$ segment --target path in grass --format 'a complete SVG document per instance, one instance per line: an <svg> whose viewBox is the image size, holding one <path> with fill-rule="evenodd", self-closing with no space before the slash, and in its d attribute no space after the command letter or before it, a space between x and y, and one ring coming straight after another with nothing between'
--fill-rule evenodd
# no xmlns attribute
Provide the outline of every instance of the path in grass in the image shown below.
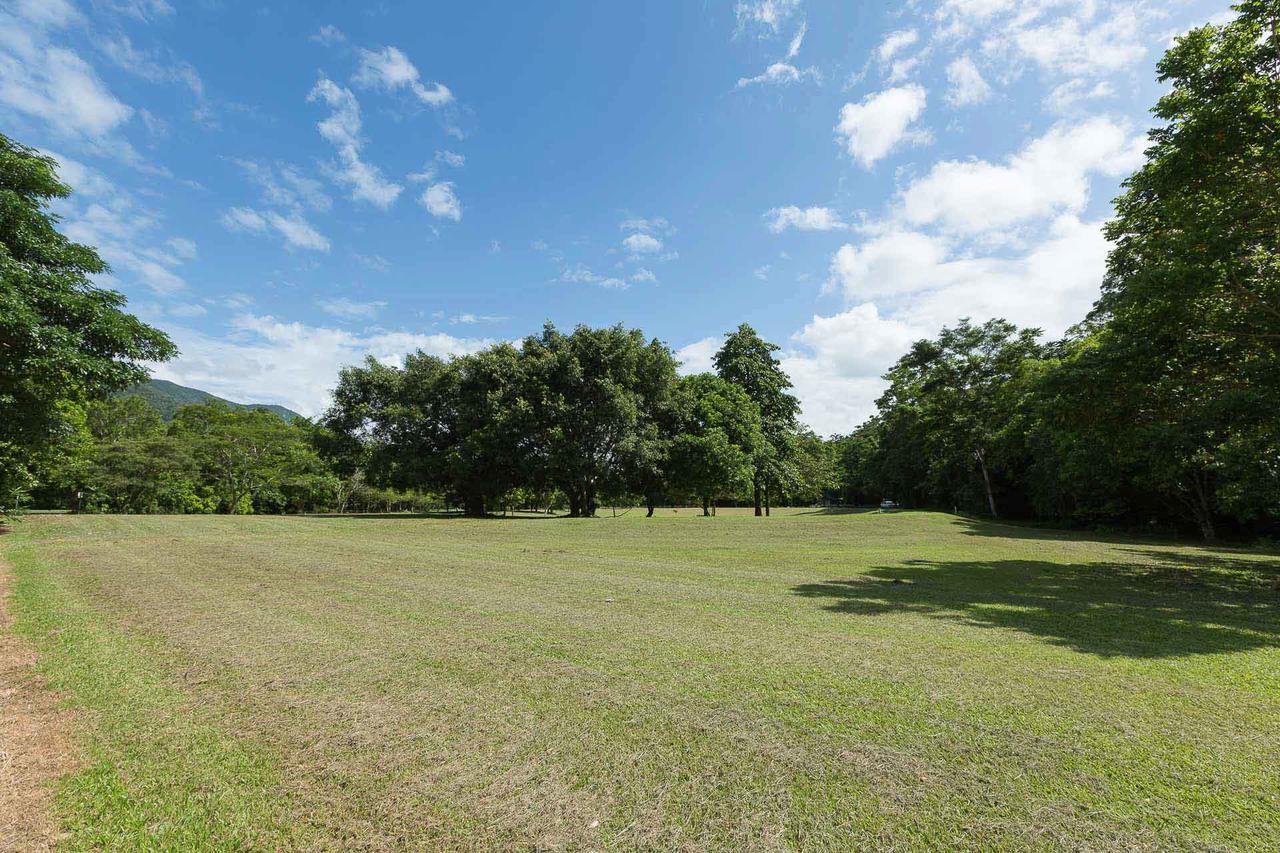
<svg viewBox="0 0 1280 853"><path fill-rule="evenodd" d="M0 557L0 851L40 851L52 849L59 836L52 810L54 783L74 768L74 753L68 741L71 714L58 706L58 700L36 669L36 654L30 644L13 632L10 611L11 569L4 559Z"/></svg>
<svg viewBox="0 0 1280 853"><path fill-rule="evenodd" d="M400 518L32 517L1 545L17 568L20 630L40 646L51 681L87 711L78 728L87 765L61 786L60 820L79 846L415 847L420 846L738 849L1186 847L1259 850L1280 835L1280 559L1264 554L1040 533L922 513L839 515L792 513L766 520L726 512L714 520L667 512L660 517L468 521Z"/></svg>

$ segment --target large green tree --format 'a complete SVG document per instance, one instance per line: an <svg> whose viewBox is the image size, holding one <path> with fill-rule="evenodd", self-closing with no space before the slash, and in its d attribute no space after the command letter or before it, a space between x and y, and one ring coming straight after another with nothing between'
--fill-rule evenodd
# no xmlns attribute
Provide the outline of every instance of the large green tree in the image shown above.
<svg viewBox="0 0 1280 853"><path fill-rule="evenodd" d="M759 408L741 387L712 374L705 373L680 378L677 391L681 415L679 430L672 442L669 461L669 476L675 488L701 499L704 515L709 515L717 499L723 495L739 493L750 484L755 461L762 449L764 438Z"/></svg>
<svg viewBox="0 0 1280 853"><path fill-rule="evenodd" d="M593 517L601 494L624 494L633 481L632 473L643 466L647 457L660 456L661 431L656 427L675 387L675 361L668 347L656 339L646 340L641 331L617 326L598 328L580 326L567 336L548 323L541 335L526 338L521 350L523 397L527 407L532 483L536 488L548 483L560 489L568 499L571 516Z"/></svg>
<svg viewBox="0 0 1280 853"><path fill-rule="evenodd" d="M176 351L167 336L124 311L125 299L121 294L94 286L91 277L107 272L107 266L93 249L73 242L57 231L58 218L49 211L50 200L69 196L70 188L58 180L53 160L0 134L0 516L12 510L18 494L31 483L32 459L64 431L66 404L101 397L144 380L148 374L144 362L169 359Z"/></svg>
<svg viewBox="0 0 1280 853"><path fill-rule="evenodd" d="M713 359L717 375L742 387L760 410L765 441L755 459L752 481L753 504L756 516L763 515L764 491L784 480L785 465L791 437L796 431L799 408L798 400L788 391L793 385L774 354L781 348L763 339L750 325L744 323L727 335L724 343Z"/></svg>
<svg viewBox="0 0 1280 853"><path fill-rule="evenodd" d="M1123 416L1125 436L1135 438L1144 454L1141 475L1150 487L1176 501L1208 540L1216 537L1215 517L1226 512L1240 519L1280 513L1280 226L1280 6L1274 0L1248 0L1237 5L1238 18L1224 25L1200 27L1179 38L1157 65L1161 81L1170 87L1153 112L1163 123L1151 132L1146 164L1127 180L1106 234L1115 244L1093 321L1102 328L1088 357L1093 386L1102 397L1122 399L1105 413Z"/></svg>
<svg viewBox="0 0 1280 853"><path fill-rule="evenodd" d="M954 327L944 328L936 338L918 341L884 376L891 384L879 401L884 429L901 432L901 440L918 460L911 467L924 463L935 500L949 498L962 504L975 475L990 515L998 516L993 478L991 452L1005 418L1001 393L1024 367L1025 362L1040 355L1036 329L1019 330L1008 322L996 319L976 326L965 319ZM879 447L886 450L894 445L882 435Z"/></svg>

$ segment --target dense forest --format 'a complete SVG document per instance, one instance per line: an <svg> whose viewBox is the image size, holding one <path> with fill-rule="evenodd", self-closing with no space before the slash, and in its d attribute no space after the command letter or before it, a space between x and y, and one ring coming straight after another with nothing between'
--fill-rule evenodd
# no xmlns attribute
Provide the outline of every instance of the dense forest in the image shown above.
<svg viewBox="0 0 1280 853"><path fill-rule="evenodd" d="M961 321L914 345L888 372L877 415L847 435L824 440L804 429L774 346L745 324L726 336L712 373L681 377L669 346L623 326L562 331L550 325L522 341L447 360L416 352L396 367L372 361L342 371L330 409L314 422L212 403L182 407L167 424L143 400L109 395L145 378L145 364L174 355L167 337L123 312L123 297L94 287L89 277L106 269L96 253L59 235L46 203L67 193L46 157L0 136L0 276L0 514L22 503L116 512L253 512L458 507L473 516L526 506L592 517L600 505L698 504L710 515L719 501L749 502L760 515L783 503L900 504L1062 524L1193 531L1206 539L1275 533L1280 507L1280 42L1266 3L1244 2L1234 22L1192 30L1169 50L1157 68L1169 91L1158 103L1145 164L1125 182L1106 235L1113 243L1098 303L1061 341L999 320Z"/></svg>

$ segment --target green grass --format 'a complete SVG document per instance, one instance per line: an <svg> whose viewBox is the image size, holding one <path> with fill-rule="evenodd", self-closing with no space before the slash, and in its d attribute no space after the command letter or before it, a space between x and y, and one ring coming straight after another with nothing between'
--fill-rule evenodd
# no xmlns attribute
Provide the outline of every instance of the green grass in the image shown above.
<svg viewBox="0 0 1280 853"><path fill-rule="evenodd" d="M921 513L829 515L794 511L765 521L728 512L713 520L669 511L656 518L466 520L400 518L31 517L0 543L15 568L19 629L42 650L44 672L75 706L86 765L61 784L57 805L72 848L329 848L810 849L1277 849L1280 812L1280 558L1262 553L1059 534Z"/></svg>

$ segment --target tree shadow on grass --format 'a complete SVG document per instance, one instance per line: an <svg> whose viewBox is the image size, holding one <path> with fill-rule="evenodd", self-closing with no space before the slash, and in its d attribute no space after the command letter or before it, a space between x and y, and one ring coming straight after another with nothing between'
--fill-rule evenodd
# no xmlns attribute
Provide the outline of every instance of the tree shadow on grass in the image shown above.
<svg viewBox="0 0 1280 853"><path fill-rule="evenodd" d="M799 596L829 599L825 609L842 614L866 616L908 612L983 627L1017 630L1078 651L1105 657L1157 658L1229 652L1280 645L1280 562L1136 551L1150 561L1140 564L1091 563L1071 564L1013 560L956 562L913 560L899 566L879 567L855 578L800 585L791 590Z"/></svg>

